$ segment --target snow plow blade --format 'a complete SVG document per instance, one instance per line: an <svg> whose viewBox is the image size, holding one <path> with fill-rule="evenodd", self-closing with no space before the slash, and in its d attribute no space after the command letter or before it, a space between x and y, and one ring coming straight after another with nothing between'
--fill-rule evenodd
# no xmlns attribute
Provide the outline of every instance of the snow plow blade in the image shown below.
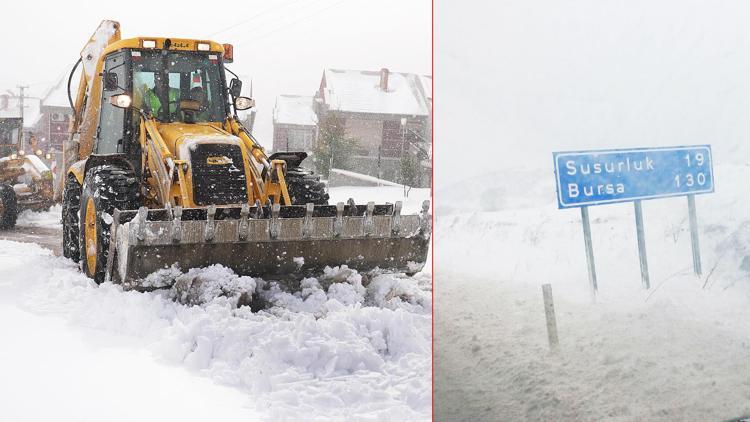
<svg viewBox="0 0 750 422"><path fill-rule="evenodd" d="M238 274L271 279L308 276L321 273L324 268L344 265L362 272L378 269L389 272L416 273L424 267L428 250L431 227L428 201L423 202L421 214L401 215L401 203L381 205L355 205L351 199L348 204L313 206L259 206L191 208L120 210L114 212L105 279L136 289L142 286L141 281L151 273L175 264L182 270L220 264L230 268Z"/></svg>

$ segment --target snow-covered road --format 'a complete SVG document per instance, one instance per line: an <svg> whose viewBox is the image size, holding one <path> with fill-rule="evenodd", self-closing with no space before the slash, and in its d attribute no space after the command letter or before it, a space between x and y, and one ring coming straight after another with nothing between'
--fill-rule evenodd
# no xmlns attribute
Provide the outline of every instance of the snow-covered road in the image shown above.
<svg viewBox="0 0 750 422"><path fill-rule="evenodd" d="M700 421L723 420L750 414L750 329L744 326L750 314L743 303L725 292L703 294L696 289L694 295L682 294L678 301L660 300L654 303L598 303L594 306L556 300L561 350L557 356L549 352L540 289L515 287L512 282L492 277L477 277L441 272L437 278L436 302L454 304L450 319L438 311L436 321L436 415L440 421L554 420L559 421ZM707 310L701 301L722 301L731 309L720 309L714 304ZM470 285L483 295L467 294L463 286Z"/></svg>
<svg viewBox="0 0 750 422"><path fill-rule="evenodd" d="M35 212L28 210L21 212L18 217L17 225L13 229L0 231L0 240L10 240L28 243L35 243L46 248L51 250L55 255L60 255L62 251L62 243L61 238L62 234L61 215L61 205L55 205L47 212Z"/></svg>
<svg viewBox="0 0 750 422"><path fill-rule="evenodd" d="M533 186L507 184L508 177L497 177L498 185L483 188L505 191L503 204L484 203L486 211L438 215L436 230L435 329L435 389L436 421L554 420L559 421L716 421L750 415L750 262L746 257L750 254L750 198L725 183L715 194L697 197L704 274L699 279L693 275L685 198L644 201L644 220L652 290L641 289L632 203L591 208L592 230L600 293L595 304L590 301L579 212L555 209L552 177ZM559 354L549 353L541 286L545 283L552 283L560 342ZM748 180L749 166L716 166L716 180ZM448 203L461 190L436 192L440 203ZM526 196L517 202L511 188Z"/></svg>
<svg viewBox="0 0 750 422"><path fill-rule="evenodd" d="M107 283L97 286L80 273L75 264L34 243L0 240L0 372L1 420L27 421L44 420L160 420L203 421L209 419L256 420L429 420L431 413L431 277L428 271L409 279L403 275L377 275L365 286L360 275L343 267L303 282L305 290L295 295L272 288L262 293L270 308L253 314L247 307L236 308L232 298L218 297L198 307L173 302L171 289L149 293L125 292L118 286ZM263 280L241 279L225 268L217 266L195 272L219 283L265 284ZM55 219L50 215L28 215L21 223L22 227L44 226ZM391 197L393 192L365 188L344 192L347 197L359 193L365 201L368 195ZM411 195L405 209L416 209L427 194L426 190Z"/></svg>
<svg viewBox="0 0 750 422"><path fill-rule="evenodd" d="M184 369L157 363L152 355L124 336L105 333L99 330L85 329L71 329L64 319L51 316L41 316L7 305L0 305L0 336L3 340L0 350L0 394L3 398L0 419L10 421L76 420L81 421L190 420L212 420L222 418L237 420L258 420L260 415L252 410L249 398L239 390L217 384L208 379L197 377Z"/></svg>

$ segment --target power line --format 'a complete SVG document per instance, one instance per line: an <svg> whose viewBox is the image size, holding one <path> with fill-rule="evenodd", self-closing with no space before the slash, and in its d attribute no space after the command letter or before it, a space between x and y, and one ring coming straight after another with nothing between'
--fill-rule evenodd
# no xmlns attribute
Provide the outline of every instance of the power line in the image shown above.
<svg viewBox="0 0 750 422"><path fill-rule="evenodd" d="M299 19L293 21L279 27L275 29L261 34L252 38L241 41L235 43L235 46L251 40L255 42L260 39L264 38L288 27L296 24L300 22L308 20L322 13L347 1L348 0L341 0L335 3L334 3L329 6L319 10L309 15L303 16Z"/></svg>
<svg viewBox="0 0 750 422"><path fill-rule="evenodd" d="M254 19L258 17L263 15L272 10L276 10L277 11L285 8L293 4L298 3L303 0L294 0L277 8L270 7L244 20L224 28L208 35L207 38L210 38L221 33L228 31L242 25L246 24L250 22Z"/></svg>
<svg viewBox="0 0 750 422"><path fill-rule="evenodd" d="M32 83L27 82L24 88L31 88L36 87L42 85L46 86L45 91L40 93L34 89L31 95L25 95L26 98L38 98L33 95L38 93L40 98L44 96L50 88L61 80L67 73L68 64L66 67L61 69L59 73L57 73L61 76L57 79L53 80L37 81Z"/></svg>

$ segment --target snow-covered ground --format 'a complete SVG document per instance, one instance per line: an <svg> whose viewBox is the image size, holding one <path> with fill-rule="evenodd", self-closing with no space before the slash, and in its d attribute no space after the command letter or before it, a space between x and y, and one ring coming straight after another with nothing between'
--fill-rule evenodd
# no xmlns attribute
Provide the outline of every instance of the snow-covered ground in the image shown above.
<svg viewBox="0 0 750 422"><path fill-rule="evenodd" d="M717 192L696 197L704 276L693 276L686 198L643 201L646 242L652 289L645 291L641 288L632 202L590 208L599 293L595 304L590 299L579 210L557 210L551 171L546 178L525 178L510 172L485 175L483 185L468 207L438 212L435 234L435 337L435 400L437 420L680 421L724 420L750 414L750 276L750 199L739 181L750 178L750 166L718 164L715 168ZM559 354L549 352L541 287L545 283L552 283L560 342ZM438 205L460 204L470 183L436 191Z"/></svg>
<svg viewBox="0 0 750 422"><path fill-rule="evenodd" d="M18 214L17 225L23 227L34 227L55 228L62 229L61 218L62 207L58 204L53 206L46 212L37 212L29 210L25 210Z"/></svg>
<svg viewBox="0 0 750 422"><path fill-rule="evenodd" d="M235 307L239 297L211 296L202 305L180 305L180 290L168 289L148 293L124 292L119 286L107 283L97 286L80 273L76 265L35 244L0 240L0 336L4 341L0 351L0 395L4 396L0 419L6 420L197 420L216 419L251 420L429 420L431 413L431 267L411 279L401 275L377 275L365 286L361 275L342 267L303 281L302 293L288 294L264 281L236 275L221 266L187 272L181 279L203 278L216 293L256 287L256 294L268 304L265 310L254 313L247 307ZM338 188L332 191L333 202L354 197L358 202L402 200L400 188ZM21 216L22 224L50 224L60 210L30 214ZM405 204L405 212L417 211L430 192L426 190L413 190Z"/></svg>

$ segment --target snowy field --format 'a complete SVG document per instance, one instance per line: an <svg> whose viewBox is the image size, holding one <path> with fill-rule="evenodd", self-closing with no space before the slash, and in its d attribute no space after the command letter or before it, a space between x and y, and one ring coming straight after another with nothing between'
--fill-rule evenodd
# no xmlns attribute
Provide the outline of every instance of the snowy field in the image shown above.
<svg viewBox="0 0 750 422"><path fill-rule="evenodd" d="M721 421L750 414L750 257L750 197L738 181L750 179L750 165L719 165L715 166L716 193L696 197L704 276L693 276L686 202L684 197L642 202L652 289L645 292L641 287L632 203L591 207L590 214L600 294L594 304L590 299L579 210L557 210L551 170L539 170L548 178L530 178L511 172L493 174L489 185L468 184L437 190L435 317L436 420L458 421L556 420L561 421ZM549 352L541 288L544 283L552 283L560 341L559 354ZM466 198L468 212L449 208ZM466 195L465 187L477 187L477 193Z"/></svg>
<svg viewBox="0 0 750 422"><path fill-rule="evenodd" d="M202 421L212 419L293 421L362 420L429 420L431 415L431 265L411 279L403 275L377 275L368 280L345 268L336 268L302 282L304 289L297 295L284 292L263 280L240 277L219 265L182 274L183 281L199 277L208 281L203 305L187 306L173 300L181 294L171 288L150 293L124 292L119 286L107 283L97 286L80 273L76 265L35 244L0 240L0 336L4 341L0 353L0 396L4 397L0 419L17 421L36 420L114 421L151 420ZM401 188L341 188L331 189L332 203L354 197L357 202L402 200ZM251 289L267 303L266 309L253 314L248 307L237 307L237 291ZM54 225L59 216L59 208L47 213L30 213L20 216L19 225ZM417 211L430 191L414 189L405 203L405 212Z"/></svg>

